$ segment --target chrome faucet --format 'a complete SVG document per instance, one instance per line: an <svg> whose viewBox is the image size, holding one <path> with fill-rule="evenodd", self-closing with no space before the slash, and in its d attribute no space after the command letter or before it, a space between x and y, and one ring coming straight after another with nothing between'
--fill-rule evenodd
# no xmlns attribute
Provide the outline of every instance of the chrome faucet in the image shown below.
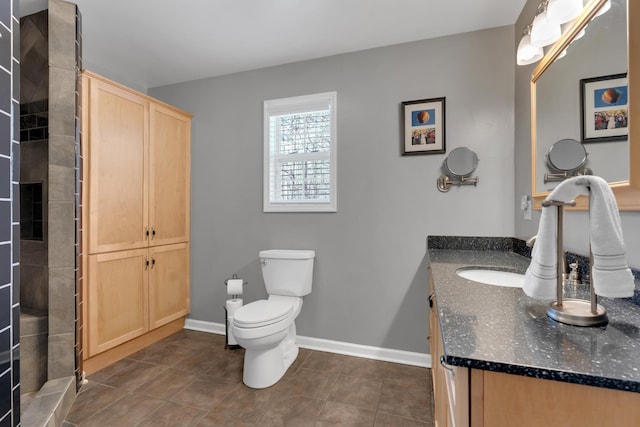
<svg viewBox="0 0 640 427"><path fill-rule="evenodd" d="M535 235L526 241L526 246L530 248L534 248L533 247L537 238L537 235Z"/></svg>

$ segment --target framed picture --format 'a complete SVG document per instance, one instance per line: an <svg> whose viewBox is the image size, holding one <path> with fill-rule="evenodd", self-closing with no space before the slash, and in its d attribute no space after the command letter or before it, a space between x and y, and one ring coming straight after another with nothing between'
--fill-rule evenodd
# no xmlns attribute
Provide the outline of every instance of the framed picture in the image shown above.
<svg viewBox="0 0 640 427"><path fill-rule="evenodd" d="M429 154L443 154L446 152L445 141L445 97L402 102L403 114L403 124L404 128L402 146L402 155Z"/></svg>
<svg viewBox="0 0 640 427"><path fill-rule="evenodd" d="M583 143L623 140L628 138L628 90L627 73L584 79L580 80L581 112L581 138Z"/></svg>

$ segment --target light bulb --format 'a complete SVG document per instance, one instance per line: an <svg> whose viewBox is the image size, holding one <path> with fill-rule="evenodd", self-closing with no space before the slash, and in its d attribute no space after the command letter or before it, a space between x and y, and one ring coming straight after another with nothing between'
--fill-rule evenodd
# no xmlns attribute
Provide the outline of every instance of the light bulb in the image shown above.
<svg viewBox="0 0 640 427"><path fill-rule="evenodd" d="M522 37L517 50L517 65L528 65L536 62L540 60L544 55L543 49L540 47L535 47L531 45L530 40L530 36L528 32Z"/></svg>
<svg viewBox="0 0 640 427"><path fill-rule="evenodd" d="M531 45L538 47L543 47L551 44L557 41L561 36L561 31L560 24L551 20L547 15L546 8L543 7L534 20L532 24L531 35Z"/></svg>
<svg viewBox="0 0 640 427"><path fill-rule="evenodd" d="M549 0L546 11L548 18L557 23L562 24L573 20L579 16L583 9L583 5L582 0Z"/></svg>

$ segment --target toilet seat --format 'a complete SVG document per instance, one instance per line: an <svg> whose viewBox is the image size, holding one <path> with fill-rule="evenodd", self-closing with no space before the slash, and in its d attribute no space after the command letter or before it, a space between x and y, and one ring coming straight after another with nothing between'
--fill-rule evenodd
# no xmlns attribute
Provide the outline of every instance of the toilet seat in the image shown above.
<svg viewBox="0 0 640 427"><path fill-rule="evenodd" d="M293 305L289 302L276 300L258 300L242 307L235 312L233 322L236 327L245 328L249 329L262 327L277 323L288 317L294 309Z"/></svg>

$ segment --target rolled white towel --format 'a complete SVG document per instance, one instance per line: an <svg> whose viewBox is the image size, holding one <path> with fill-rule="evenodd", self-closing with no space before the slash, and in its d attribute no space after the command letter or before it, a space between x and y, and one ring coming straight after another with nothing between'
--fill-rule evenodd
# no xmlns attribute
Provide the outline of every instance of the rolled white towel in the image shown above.
<svg viewBox="0 0 640 427"><path fill-rule="evenodd" d="M605 180L596 176L580 176L575 179L575 185L588 186L590 189L590 237L591 249L593 254L592 277L595 293L601 296L612 298L632 297L635 289L633 275L627 264L626 251L618 207L613 192Z"/></svg>
<svg viewBox="0 0 640 427"><path fill-rule="evenodd" d="M613 193L605 180L596 176L579 176L562 181L545 199L563 202L570 202L580 195L590 195L590 240L594 259L591 278L597 295L614 298L633 296L634 280L626 261L626 253L618 209ZM540 299L555 299L557 282L557 256L556 247L557 225L557 210L554 206L542 210L538 233L532 253L532 261L525 275L523 290L529 296Z"/></svg>
<svg viewBox="0 0 640 427"><path fill-rule="evenodd" d="M555 299L557 292L557 207L544 207L542 211L536 240L532 252L532 259L530 265L525 274L523 289L528 296L539 299ZM583 186L576 186L570 183L571 180L564 180L547 196L546 201L572 202L579 194L588 194L588 189Z"/></svg>

